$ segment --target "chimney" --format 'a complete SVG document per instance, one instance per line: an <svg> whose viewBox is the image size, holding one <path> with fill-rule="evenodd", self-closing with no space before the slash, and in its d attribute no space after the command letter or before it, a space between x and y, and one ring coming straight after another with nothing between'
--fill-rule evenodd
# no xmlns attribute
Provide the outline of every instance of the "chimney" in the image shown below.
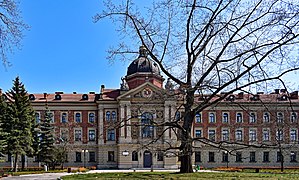
<svg viewBox="0 0 299 180"><path fill-rule="evenodd" d="M298 99L298 91L293 91L295 92L290 93L290 98L293 99Z"/></svg>
<svg viewBox="0 0 299 180"><path fill-rule="evenodd" d="M285 89L280 89L281 94L282 93L286 93L288 91Z"/></svg>
<svg viewBox="0 0 299 180"><path fill-rule="evenodd" d="M244 93L245 92L242 92L238 93L238 99L243 99Z"/></svg>
<svg viewBox="0 0 299 180"><path fill-rule="evenodd" d="M275 89L274 92L275 90L275 94L279 94L279 89Z"/></svg>
<svg viewBox="0 0 299 180"><path fill-rule="evenodd" d="M105 88L105 85L101 85L100 93L103 93Z"/></svg>
<svg viewBox="0 0 299 180"><path fill-rule="evenodd" d="M47 93L43 93L44 97L45 100L47 97Z"/></svg>

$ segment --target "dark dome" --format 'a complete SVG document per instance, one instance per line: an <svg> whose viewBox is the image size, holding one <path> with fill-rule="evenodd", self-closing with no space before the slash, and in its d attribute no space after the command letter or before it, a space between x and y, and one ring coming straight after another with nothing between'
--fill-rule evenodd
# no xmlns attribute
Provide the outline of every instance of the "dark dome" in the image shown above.
<svg viewBox="0 0 299 180"><path fill-rule="evenodd" d="M130 64L127 71L127 76L128 76L135 73L142 72L149 73L153 73L159 75L160 75L160 71L158 65L147 58L147 54L146 50L144 46L141 46L139 50L139 57Z"/></svg>

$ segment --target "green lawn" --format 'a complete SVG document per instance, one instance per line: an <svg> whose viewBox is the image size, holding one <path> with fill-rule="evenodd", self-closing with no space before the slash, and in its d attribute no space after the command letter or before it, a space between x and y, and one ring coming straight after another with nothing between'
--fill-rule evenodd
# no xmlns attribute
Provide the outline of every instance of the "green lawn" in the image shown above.
<svg viewBox="0 0 299 180"><path fill-rule="evenodd" d="M134 173L104 173L84 174L80 174L65 176L61 178L64 180L81 179L88 180L103 179L107 179L111 180L114 179L151 179L155 180L160 179L196 179L248 179L252 180L257 179L299 179L299 174L284 174L256 173L233 172L228 172L210 173L202 172L187 174L183 174L164 172L136 172Z"/></svg>

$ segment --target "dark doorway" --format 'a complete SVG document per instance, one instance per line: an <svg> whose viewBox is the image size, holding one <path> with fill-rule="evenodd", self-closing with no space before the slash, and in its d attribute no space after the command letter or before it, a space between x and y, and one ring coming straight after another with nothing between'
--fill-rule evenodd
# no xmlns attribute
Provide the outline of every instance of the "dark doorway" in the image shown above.
<svg viewBox="0 0 299 180"><path fill-rule="evenodd" d="M145 151L144 154L143 158L144 157L143 159L144 161L144 168L150 168L152 165L152 153L149 151Z"/></svg>

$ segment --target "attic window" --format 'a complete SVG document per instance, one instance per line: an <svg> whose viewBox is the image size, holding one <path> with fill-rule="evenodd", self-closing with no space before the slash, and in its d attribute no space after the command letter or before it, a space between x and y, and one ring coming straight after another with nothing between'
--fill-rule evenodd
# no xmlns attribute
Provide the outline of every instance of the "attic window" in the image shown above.
<svg viewBox="0 0 299 180"><path fill-rule="evenodd" d="M88 95L87 94L83 94L82 96L82 100L88 100Z"/></svg>
<svg viewBox="0 0 299 180"><path fill-rule="evenodd" d="M286 101L288 97L286 96L288 95L283 95L279 98L281 99L279 100Z"/></svg>
<svg viewBox="0 0 299 180"><path fill-rule="evenodd" d="M55 96L55 100L61 100L61 95L60 94L56 94Z"/></svg>
<svg viewBox="0 0 299 180"><path fill-rule="evenodd" d="M259 95L252 95L254 96L250 98L250 100L255 101L256 101L260 100Z"/></svg>
<svg viewBox="0 0 299 180"><path fill-rule="evenodd" d="M35 100L35 96L32 94L29 95L29 100Z"/></svg>
<svg viewBox="0 0 299 180"><path fill-rule="evenodd" d="M235 100L235 96L234 95L230 95L225 99L228 101L234 101Z"/></svg>

